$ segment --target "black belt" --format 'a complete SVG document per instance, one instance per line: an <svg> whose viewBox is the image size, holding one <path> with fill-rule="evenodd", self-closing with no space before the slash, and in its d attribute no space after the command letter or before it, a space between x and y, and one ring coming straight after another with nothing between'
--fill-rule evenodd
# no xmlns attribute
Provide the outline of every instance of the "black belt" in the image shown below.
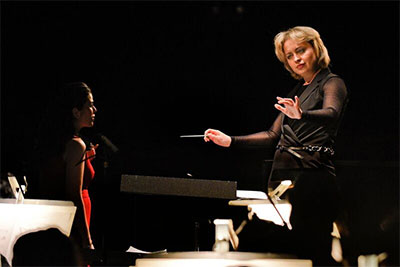
<svg viewBox="0 0 400 267"><path fill-rule="evenodd" d="M279 145L275 148L278 149L281 151L286 151L297 157L301 159L305 158L304 157L295 151L300 151L319 152L327 153L332 156L333 156L335 152L334 152L333 148L329 147L314 145L308 145L300 147L295 147L289 146L291 147L287 147L280 145Z"/></svg>

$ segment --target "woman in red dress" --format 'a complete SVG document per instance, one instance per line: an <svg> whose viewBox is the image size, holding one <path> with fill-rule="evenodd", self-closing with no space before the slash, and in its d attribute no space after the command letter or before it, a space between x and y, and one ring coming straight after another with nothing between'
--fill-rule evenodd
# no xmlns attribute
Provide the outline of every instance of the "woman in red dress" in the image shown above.
<svg viewBox="0 0 400 267"><path fill-rule="evenodd" d="M94 171L91 162L95 155L95 147L91 145L87 146L80 136L81 128L90 127L94 126L95 113L98 111L94 105L93 96L91 90L84 82L66 84L57 94L51 102L39 136L40 167L39 193L41 198L60 200L71 200L77 208L70 236L80 248L87 248L94 249L89 229L90 223L91 204L88 189L90 183L94 176Z"/></svg>

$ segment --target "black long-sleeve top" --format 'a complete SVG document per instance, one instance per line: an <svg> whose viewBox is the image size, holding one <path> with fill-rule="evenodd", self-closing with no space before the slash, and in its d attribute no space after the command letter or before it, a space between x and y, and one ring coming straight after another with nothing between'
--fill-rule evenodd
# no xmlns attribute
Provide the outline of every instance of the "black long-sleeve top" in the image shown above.
<svg viewBox="0 0 400 267"><path fill-rule="evenodd" d="M338 129L348 100L348 95L346 86L344 82L339 76L332 74L328 68L320 71L315 78L312 83L307 86L303 86L304 81L299 82L287 97L293 98L297 95L299 98L301 108L303 112L301 120L290 119L281 112L277 117L269 130L243 136L232 136L232 140L231 147L277 146L276 145L287 147L299 147L309 145L316 145L333 148ZM334 175L334 167L329 154L321 152L298 151L304 158L300 159L284 150L276 150L274 157L273 170L281 169L315 168L326 167Z"/></svg>

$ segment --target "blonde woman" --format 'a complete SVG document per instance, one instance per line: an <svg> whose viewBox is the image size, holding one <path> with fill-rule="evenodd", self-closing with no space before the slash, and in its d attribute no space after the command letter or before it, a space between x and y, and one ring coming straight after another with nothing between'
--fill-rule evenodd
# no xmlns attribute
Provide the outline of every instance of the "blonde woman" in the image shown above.
<svg viewBox="0 0 400 267"><path fill-rule="evenodd" d="M267 131L241 136L230 136L218 130L210 129L205 131L205 142L211 141L220 146L227 147L268 146L276 147L272 169L269 179L278 180L291 179L294 183L294 188L288 191L287 196L292 205L291 224L294 230L286 232L282 229L282 235L273 242L270 237L277 235L261 230L264 223L254 218L240 235L239 249L254 251L272 251L293 253L302 258L311 258L315 265L331 265L331 238L332 224L336 217L338 208L336 204L338 193L335 181L335 168L332 160L335 150L335 141L348 99L348 93L343 79L332 73L329 68L330 60L329 54L318 32L311 27L297 26L277 34L274 39L275 53L277 57L298 83L292 91L285 97L277 96L277 103L273 106L281 112Z"/></svg>

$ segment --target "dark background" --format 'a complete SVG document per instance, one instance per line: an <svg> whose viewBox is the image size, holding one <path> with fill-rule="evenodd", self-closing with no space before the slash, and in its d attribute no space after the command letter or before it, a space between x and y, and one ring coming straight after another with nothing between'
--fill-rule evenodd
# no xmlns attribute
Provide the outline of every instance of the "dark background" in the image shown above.
<svg viewBox="0 0 400 267"><path fill-rule="evenodd" d="M51 93L64 82L84 81L92 88L97 109L95 127L86 131L88 137L102 132L121 150L119 155L106 155L111 167L103 172L103 183L111 185L110 190L118 191L120 173L181 177L187 177L188 172L195 178L237 181L239 189L265 190L263 159L271 159L273 150L242 151L220 148L199 139L180 139L181 134L201 134L208 128L215 128L231 135L247 134L268 129L278 113L273 107L276 96L284 96L296 83L275 56L273 48L273 38L278 32L297 25L308 25L318 30L331 56L331 71L343 77L351 94L350 102L338 137L336 159L340 168L352 168L352 172L343 171L342 180L353 186L348 191L349 201L353 202L361 196L368 200L375 191L368 210L381 210L380 205L398 206L399 112L399 2L378 1L242 2L200 2L182 1L178 2L90 1L19 2L3 1L1 5L1 172L29 176L35 166L31 166L35 132ZM34 191L34 175L30 187Z"/></svg>

